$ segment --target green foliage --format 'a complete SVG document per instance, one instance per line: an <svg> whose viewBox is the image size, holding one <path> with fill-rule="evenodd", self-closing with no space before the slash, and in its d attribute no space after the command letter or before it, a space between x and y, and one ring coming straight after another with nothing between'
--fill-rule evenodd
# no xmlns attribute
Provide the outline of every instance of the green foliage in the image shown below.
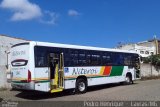
<svg viewBox="0 0 160 107"><path fill-rule="evenodd" d="M144 61L142 62L147 63L151 63L151 57L146 57L141 59Z"/></svg>
<svg viewBox="0 0 160 107"><path fill-rule="evenodd" d="M143 62L146 63L152 63L152 65L156 66L160 66L160 54L156 55L154 55L144 58L143 57Z"/></svg>
<svg viewBox="0 0 160 107"><path fill-rule="evenodd" d="M151 56L152 61L151 62L152 64L156 66L160 66L160 54L156 55Z"/></svg>

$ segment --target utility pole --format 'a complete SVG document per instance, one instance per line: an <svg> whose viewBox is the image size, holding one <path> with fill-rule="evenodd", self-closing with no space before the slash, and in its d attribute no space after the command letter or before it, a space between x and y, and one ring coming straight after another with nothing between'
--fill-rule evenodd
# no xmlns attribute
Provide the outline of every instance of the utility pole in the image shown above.
<svg viewBox="0 0 160 107"><path fill-rule="evenodd" d="M152 68L152 63L153 55L151 55L151 64L150 62L151 68L151 77L152 75L152 71L153 73Z"/></svg>
<svg viewBox="0 0 160 107"><path fill-rule="evenodd" d="M158 42L155 34L154 36L154 40L156 51L156 55L159 54L158 50L159 52L158 47Z"/></svg>

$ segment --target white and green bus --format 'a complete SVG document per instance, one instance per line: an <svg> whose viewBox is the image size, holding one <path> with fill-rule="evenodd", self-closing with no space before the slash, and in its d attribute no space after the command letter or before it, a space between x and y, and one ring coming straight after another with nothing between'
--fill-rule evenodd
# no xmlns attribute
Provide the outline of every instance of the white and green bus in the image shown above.
<svg viewBox="0 0 160 107"><path fill-rule="evenodd" d="M13 88L17 89L34 90L53 93L62 91L66 89L74 89L78 93L84 93L87 91L87 87L92 86L111 83L119 83L123 82L128 84L132 84L135 79L140 77L135 74L140 74L140 59L139 55L135 52L124 51L116 49L100 48L99 47L81 46L64 44L52 43L41 42L29 41L31 42L20 43L12 46L11 51L11 75L12 81L11 83Z"/></svg>

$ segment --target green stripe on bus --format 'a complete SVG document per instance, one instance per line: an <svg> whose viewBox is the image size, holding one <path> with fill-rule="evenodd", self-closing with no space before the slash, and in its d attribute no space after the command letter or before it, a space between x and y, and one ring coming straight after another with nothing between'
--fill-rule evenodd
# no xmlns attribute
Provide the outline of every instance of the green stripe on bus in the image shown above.
<svg viewBox="0 0 160 107"><path fill-rule="evenodd" d="M92 77L86 77L89 78L99 78L106 77L110 77L108 76L94 76Z"/></svg>
<svg viewBox="0 0 160 107"><path fill-rule="evenodd" d="M124 66L112 66L112 68L110 76L121 76L123 72Z"/></svg>
<svg viewBox="0 0 160 107"><path fill-rule="evenodd" d="M14 83L23 83L25 82L17 81L11 81Z"/></svg>
<svg viewBox="0 0 160 107"><path fill-rule="evenodd" d="M35 83L43 83L50 82L50 80L46 80L42 81L35 81Z"/></svg>
<svg viewBox="0 0 160 107"><path fill-rule="evenodd" d="M108 76L93 76L91 77L86 77L89 78L99 78L106 77L110 77ZM76 80L78 78L66 78L68 79L64 79L67 80Z"/></svg>
<svg viewBox="0 0 160 107"><path fill-rule="evenodd" d="M64 79L67 80L76 80L76 78L66 78L68 79Z"/></svg>
<svg viewBox="0 0 160 107"><path fill-rule="evenodd" d="M50 80L46 80L42 81L35 81L35 83L41 83L50 82ZM28 82L16 81L11 81L14 83L26 83Z"/></svg>

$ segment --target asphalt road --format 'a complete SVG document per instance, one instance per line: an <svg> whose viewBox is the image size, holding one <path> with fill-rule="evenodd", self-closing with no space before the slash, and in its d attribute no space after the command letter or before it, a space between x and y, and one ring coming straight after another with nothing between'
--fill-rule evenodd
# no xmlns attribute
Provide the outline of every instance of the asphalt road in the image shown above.
<svg viewBox="0 0 160 107"><path fill-rule="evenodd" d="M160 101L160 79L156 80L152 80L140 81L134 81L136 82L132 85L127 85L111 84L98 86L94 87L90 87L87 92L88 93L76 95L71 94L69 91L65 91L60 93L51 94L49 93L45 93L33 91L18 91L12 90L0 91L0 99L12 101Z"/></svg>

